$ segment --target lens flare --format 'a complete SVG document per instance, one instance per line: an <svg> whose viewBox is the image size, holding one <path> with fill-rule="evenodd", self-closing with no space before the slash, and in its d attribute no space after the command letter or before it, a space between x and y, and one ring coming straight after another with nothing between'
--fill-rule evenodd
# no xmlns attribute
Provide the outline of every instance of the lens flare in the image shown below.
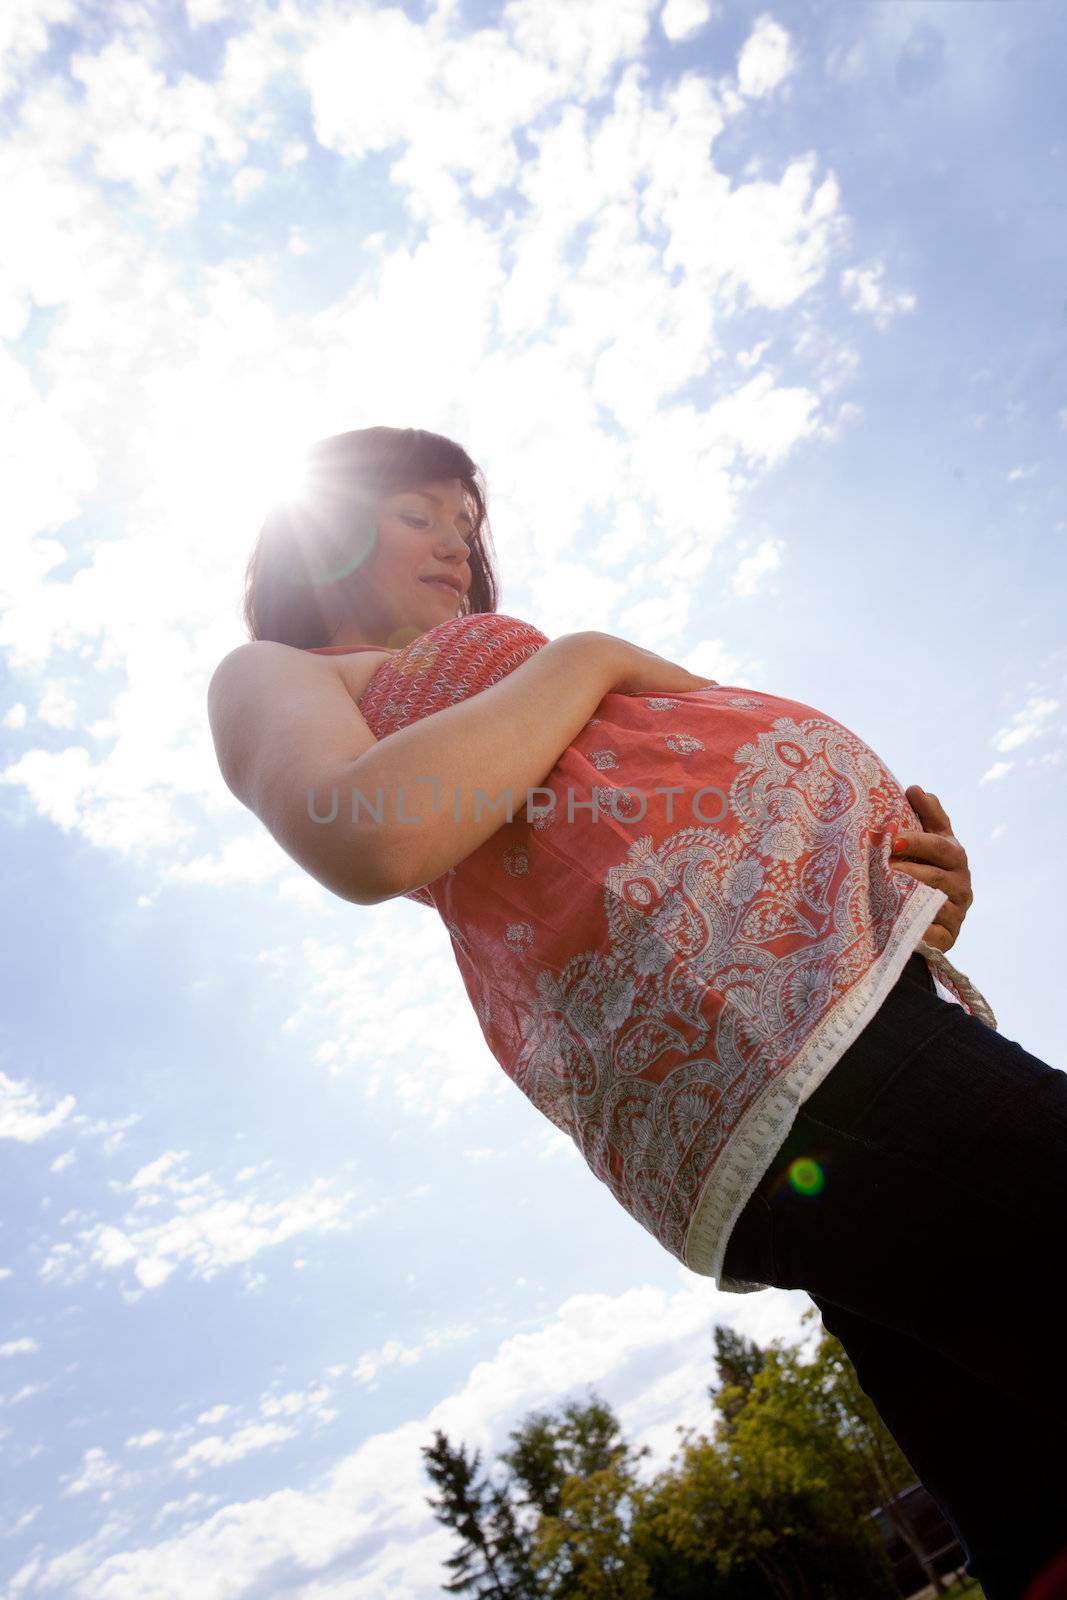
<svg viewBox="0 0 1067 1600"><path fill-rule="evenodd" d="M280 554L279 576L292 586L317 588L338 582L359 567L371 555L377 532L375 519L366 513L358 496L329 495L320 489L300 497L293 494L280 503L288 539Z"/></svg>
<svg viewBox="0 0 1067 1600"><path fill-rule="evenodd" d="M790 1184L797 1193L808 1196L820 1193L826 1183L822 1166L812 1158L800 1157L792 1162L788 1170Z"/></svg>
<svg viewBox="0 0 1067 1600"><path fill-rule="evenodd" d="M356 569L364 560L368 552L367 546L356 549L349 559L336 566L326 566L317 571L301 563L298 556L292 557L283 572L284 581L295 587L318 588L337 582Z"/></svg>

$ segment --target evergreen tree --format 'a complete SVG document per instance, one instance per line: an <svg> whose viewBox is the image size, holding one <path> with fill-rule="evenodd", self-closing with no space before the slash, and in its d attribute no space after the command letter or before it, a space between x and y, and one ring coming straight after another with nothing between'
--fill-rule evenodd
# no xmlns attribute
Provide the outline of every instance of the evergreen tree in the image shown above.
<svg viewBox="0 0 1067 1600"><path fill-rule="evenodd" d="M725 1326L716 1325L712 1333L720 1384L718 1392L709 1387L708 1393L723 1419L723 1426L728 1432L747 1401L756 1378L766 1365L766 1357L759 1345Z"/></svg>
<svg viewBox="0 0 1067 1600"><path fill-rule="evenodd" d="M467 1593L490 1600L537 1600L538 1590L530 1572L523 1535L516 1522L506 1491L478 1481L480 1452L476 1451L470 1460L463 1445L454 1450L441 1430L435 1430L433 1445L421 1447L426 1471L441 1492L439 1498L426 1497L437 1521L454 1530L463 1543L445 1563L456 1575L442 1586L449 1593Z"/></svg>
<svg viewBox="0 0 1067 1600"><path fill-rule="evenodd" d="M502 1488L490 1488L487 1515L488 1537L493 1549L498 1568L506 1577L508 1586L506 1592L515 1600L540 1600L542 1593L537 1581L531 1555L532 1535L519 1523L511 1496L511 1486L509 1482Z"/></svg>

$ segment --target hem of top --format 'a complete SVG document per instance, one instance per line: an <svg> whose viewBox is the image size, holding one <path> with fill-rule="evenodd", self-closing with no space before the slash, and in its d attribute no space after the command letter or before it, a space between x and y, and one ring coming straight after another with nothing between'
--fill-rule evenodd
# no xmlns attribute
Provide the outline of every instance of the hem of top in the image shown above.
<svg viewBox="0 0 1067 1600"><path fill-rule="evenodd" d="M724 1259L732 1229L791 1130L801 1103L813 1094L884 1001L915 950L917 941L948 897L946 892L918 881L885 946L866 973L835 1004L797 1054L742 1117L704 1183L687 1230L683 1250L685 1264L692 1272L715 1279L721 1292L740 1294L757 1292L774 1286L729 1277L724 1270Z"/></svg>

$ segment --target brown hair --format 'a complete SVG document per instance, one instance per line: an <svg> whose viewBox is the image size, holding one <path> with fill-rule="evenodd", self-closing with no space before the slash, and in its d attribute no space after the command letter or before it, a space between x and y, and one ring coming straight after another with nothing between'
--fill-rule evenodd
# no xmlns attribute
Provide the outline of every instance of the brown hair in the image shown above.
<svg viewBox="0 0 1067 1600"><path fill-rule="evenodd" d="M461 478L473 523L470 551L471 584L457 615L497 611L499 586L488 522L484 476L463 448L445 436L418 429L379 426L342 433L316 442L307 453L306 492L273 506L263 523L246 567L243 616L250 640L270 640L307 649L328 644L326 616L319 593L328 584L335 596L359 583L362 560L376 543L378 500L416 485Z"/></svg>

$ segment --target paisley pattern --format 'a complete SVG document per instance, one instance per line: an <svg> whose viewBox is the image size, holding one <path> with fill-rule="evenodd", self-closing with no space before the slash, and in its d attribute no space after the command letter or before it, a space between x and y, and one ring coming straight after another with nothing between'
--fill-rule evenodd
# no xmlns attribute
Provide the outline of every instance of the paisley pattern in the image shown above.
<svg viewBox="0 0 1067 1600"><path fill-rule="evenodd" d="M690 1269L739 1294L766 1287L727 1278L722 1266L730 1230L788 1132L796 1112L877 1009L917 945L961 1004L995 1027L992 1012L973 984L921 938L946 896L888 865L892 834L920 824L895 777L861 739L817 709L765 693L718 686L678 695L608 695L548 776L529 817L505 823L463 862L407 896L437 910L449 931L456 962L490 1050L532 1103L575 1142L591 1169L634 1218ZM378 738L497 683L549 641L532 625L496 612L447 619L379 666L360 700L360 711Z"/></svg>

